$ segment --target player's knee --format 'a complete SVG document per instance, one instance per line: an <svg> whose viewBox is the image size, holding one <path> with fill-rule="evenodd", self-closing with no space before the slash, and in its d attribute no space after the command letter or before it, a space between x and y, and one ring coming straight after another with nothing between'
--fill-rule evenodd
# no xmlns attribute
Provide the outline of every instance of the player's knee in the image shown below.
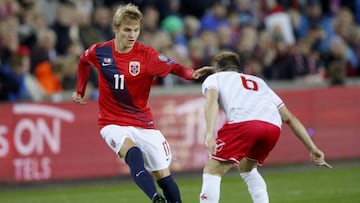
<svg viewBox="0 0 360 203"><path fill-rule="evenodd" d="M204 168L203 173L206 174L210 174L218 176L222 176L231 168L233 164L230 162L226 163L224 162L222 163L215 160L209 160L207 164Z"/></svg>
<svg viewBox="0 0 360 203"><path fill-rule="evenodd" d="M131 167L138 166L142 166L142 168L144 164L143 157L141 151L138 147L131 147L127 152L125 156L125 162Z"/></svg>
<svg viewBox="0 0 360 203"><path fill-rule="evenodd" d="M126 158L126 156L128 152L131 148L136 147L136 145L133 140L129 138L125 138L125 139L121 147L119 152L118 153L119 157L124 158Z"/></svg>
<svg viewBox="0 0 360 203"><path fill-rule="evenodd" d="M156 180L159 180L163 178L167 177L171 175L171 173L169 169L170 168L166 168L161 170L155 171L153 171L152 174Z"/></svg>
<svg viewBox="0 0 360 203"><path fill-rule="evenodd" d="M240 173L244 173L252 171L257 166L257 162L255 161L250 160L246 158L244 158L239 162L238 166L238 170L239 168Z"/></svg>

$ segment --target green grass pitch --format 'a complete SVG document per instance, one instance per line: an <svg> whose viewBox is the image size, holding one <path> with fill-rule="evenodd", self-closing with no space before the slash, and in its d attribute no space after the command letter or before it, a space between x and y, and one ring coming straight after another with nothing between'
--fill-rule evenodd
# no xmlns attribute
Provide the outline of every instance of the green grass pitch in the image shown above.
<svg viewBox="0 0 360 203"><path fill-rule="evenodd" d="M346 164L334 165L334 169L319 168L308 165L298 165L298 167L289 167L285 166L269 167L265 166L260 170L267 183L271 203L356 203L360 202L360 163L351 164ZM114 181L103 181L68 184L54 184L20 187L6 187L0 186L0 203L143 203L150 202L145 196L130 180L121 178ZM221 195L221 203L251 203L251 200L247 192L247 188L238 175L235 170L231 170L222 180ZM196 174L187 175L173 174L179 185L184 203L197 203L201 185L201 171Z"/></svg>

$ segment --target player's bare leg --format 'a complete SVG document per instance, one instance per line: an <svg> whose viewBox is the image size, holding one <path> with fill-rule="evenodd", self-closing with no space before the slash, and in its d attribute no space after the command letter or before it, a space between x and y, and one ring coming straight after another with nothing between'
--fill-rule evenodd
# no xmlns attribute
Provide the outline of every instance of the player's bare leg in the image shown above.
<svg viewBox="0 0 360 203"><path fill-rule="evenodd" d="M144 161L141 150L140 150L130 138L125 138L125 140L118 154L121 158L124 158L130 169L131 176L134 181L150 199L154 199L153 198L158 196L159 195L157 191L152 177L148 171L144 168Z"/></svg>
<svg viewBox="0 0 360 203"><path fill-rule="evenodd" d="M220 191L221 177L233 166L233 162L221 162L211 159L209 159L209 160L203 171L203 176L202 187L200 195L200 203L218 203L220 198Z"/></svg>
<svg viewBox="0 0 360 203"><path fill-rule="evenodd" d="M245 158L243 158L240 162L238 166L240 173L241 176L246 183L248 188L248 190L254 203L268 203L269 201L266 184L264 180L260 174L257 169L257 161L252 160Z"/></svg>

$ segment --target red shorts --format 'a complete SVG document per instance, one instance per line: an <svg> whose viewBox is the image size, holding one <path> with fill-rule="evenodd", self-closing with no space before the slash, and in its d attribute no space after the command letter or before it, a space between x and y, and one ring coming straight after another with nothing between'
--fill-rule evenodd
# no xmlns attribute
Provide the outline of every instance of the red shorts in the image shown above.
<svg viewBox="0 0 360 203"><path fill-rule="evenodd" d="M244 157L253 160L257 160L259 165L261 165L275 145L280 135L280 128L273 124L261 121L247 121L238 123L226 124L218 131L218 136L216 140L217 146L217 152L213 159L220 161L232 161L237 163Z"/></svg>

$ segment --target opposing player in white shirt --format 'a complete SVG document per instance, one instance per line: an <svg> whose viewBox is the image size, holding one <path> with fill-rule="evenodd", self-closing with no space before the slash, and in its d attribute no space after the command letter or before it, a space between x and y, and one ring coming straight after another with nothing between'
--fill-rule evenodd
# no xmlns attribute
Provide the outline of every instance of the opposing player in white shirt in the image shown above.
<svg viewBox="0 0 360 203"><path fill-rule="evenodd" d="M237 54L230 52L222 52L214 57L214 65L216 72L208 77L202 84L202 92L206 99L205 109L206 131L205 145L211 154L211 156L203 171L203 181L200 196L200 203L219 203L221 178L235 163L240 171L240 175L246 183L253 202L258 203L265 203L269 202L266 184L264 180L257 169L257 165L261 165L275 145L280 135L282 122L286 123L291 129L294 134L300 139L310 152L312 159L316 165L331 168L331 166L324 161L324 153L314 144L306 130L302 124L287 108L279 96L260 78L254 76L241 73L239 59ZM222 126L215 137L215 126L219 108L223 110L227 119L227 123Z"/></svg>

